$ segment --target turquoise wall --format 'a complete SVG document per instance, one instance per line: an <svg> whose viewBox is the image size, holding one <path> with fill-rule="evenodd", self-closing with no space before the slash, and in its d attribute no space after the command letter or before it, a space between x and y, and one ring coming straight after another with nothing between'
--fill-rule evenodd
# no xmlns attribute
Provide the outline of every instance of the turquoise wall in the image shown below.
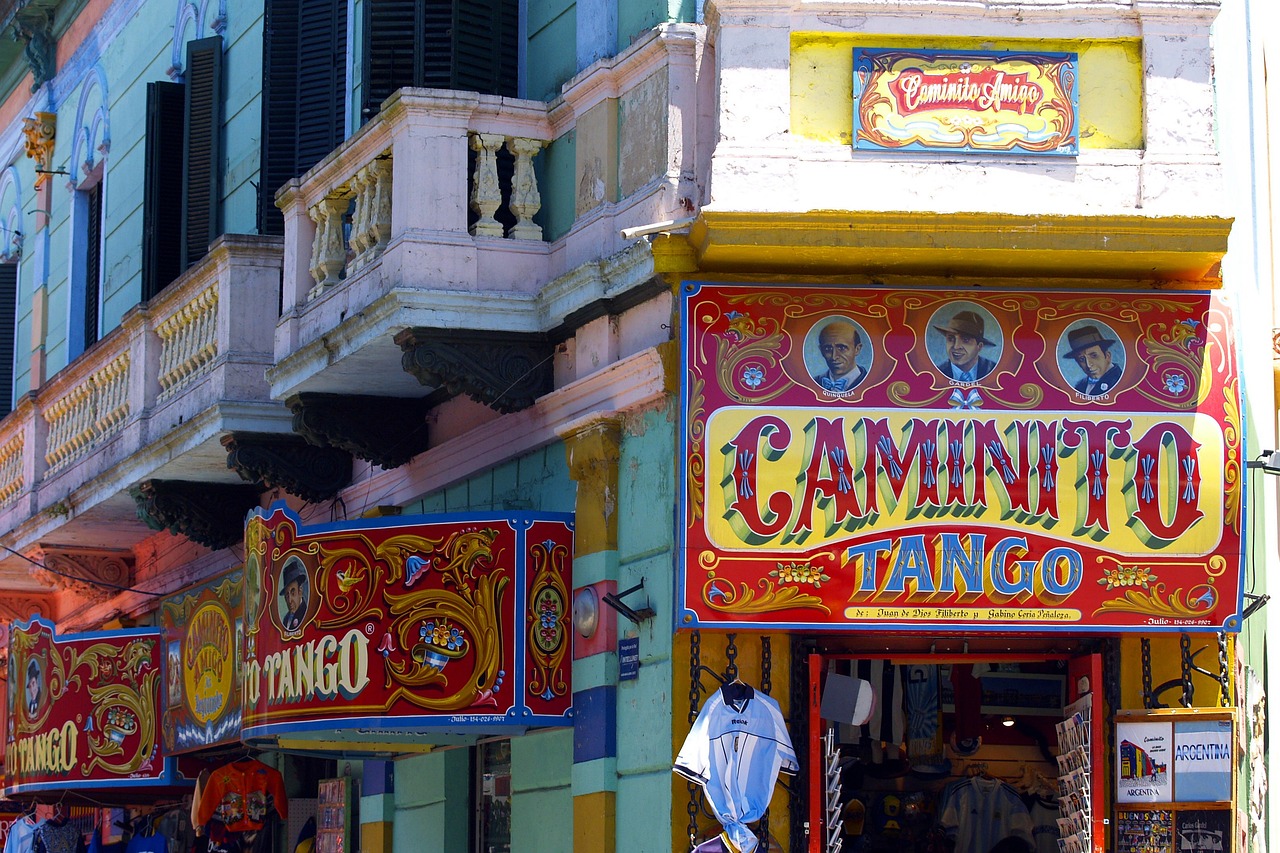
<svg viewBox="0 0 1280 853"><path fill-rule="evenodd" d="M52 176L47 251L35 245L34 163L19 151L11 162L22 201L21 230L26 237L19 269L16 390L19 395L31 389L29 354L33 316L32 294L47 268L47 376L68 364L69 258L72 252L74 192L66 184L85 180L84 160L103 161L102 333L117 327L124 314L141 300L142 207L144 190L146 83L168 80L176 37L183 62L185 41L215 34L210 28L218 4L211 4L203 28L191 20L177 21L178 4L121 0L99 21L94 32L58 71L57 78L19 111L25 116L39 110L57 113L56 144L49 168L69 173ZM256 227L256 182L259 165L262 5L229 0L224 42L224 231L253 234ZM104 156L96 148L106 140L110 149ZM23 99L28 94L18 90L10 98Z"/></svg>
<svg viewBox="0 0 1280 853"><path fill-rule="evenodd" d="M576 73L576 4L571 0L541 0L529 3L526 24L527 39L526 52L526 98L549 101L560 95L560 86Z"/></svg>
<svg viewBox="0 0 1280 853"><path fill-rule="evenodd" d="M471 805L470 750L455 749L397 761L395 772L395 822L393 830L393 853L423 853L428 850L443 853L465 853L469 848Z"/></svg>
<svg viewBox="0 0 1280 853"><path fill-rule="evenodd" d="M576 130L570 130L547 146L534 161L536 177L544 203L534 219L543 229L544 237L550 241L557 240L569 231L575 220L575 206Z"/></svg>
<svg viewBox="0 0 1280 853"><path fill-rule="evenodd" d="M625 619L619 619L619 636L639 636L640 644L639 678L618 683L617 696L618 756L617 829L619 853L670 853L672 734L672 638L674 587L675 428L672 411L649 412L627 425L619 466L618 585L622 590L644 580L645 590L658 615L638 629Z"/></svg>

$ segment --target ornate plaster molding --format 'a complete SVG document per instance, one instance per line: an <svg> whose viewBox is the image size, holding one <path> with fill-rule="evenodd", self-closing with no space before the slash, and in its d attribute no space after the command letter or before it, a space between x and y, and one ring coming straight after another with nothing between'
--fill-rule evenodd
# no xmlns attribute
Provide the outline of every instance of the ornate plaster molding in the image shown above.
<svg viewBox="0 0 1280 853"><path fill-rule="evenodd" d="M137 506L139 519L155 530L164 529L215 550L230 546L243 538L245 516L250 508L258 505L260 492L256 486L248 485L161 480L147 480L129 490Z"/></svg>
<svg viewBox="0 0 1280 853"><path fill-rule="evenodd" d="M29 572L32 577L56 590L74 593L85 599L96 602L104 600L131 586L133 571L133 558L128 551L93 549L42 544L28 555L36 564L31 565Z"/></svg>
<svg viewBox="0 0 1280 853"><path fill-rule="evenodd" d="M337 447L313 445L300 436L263 433L236 432L223 437L222 444L228 451L227 465L247 482L261 482L271 487L278 487L311 503L329 500L352 481L352 454Z"/></svg>
<svg viewBox="0 0 1280 853"><path fill-rule="evenodd" d="M541 334L468 330L449 330L415 327L401 332L394 339L403 351L402 364L405 371L415 376L426 387L443 388L451 395L466 394L475 400L501 413L517 412L527 408L553 389L553 363L554 347L546 336Z"/></svg>
<svg viewBox="0 0 1280 853"><path fill-rule="evenodd" d="M312 445L339 449L388 470L401 466L428 448L428 431L426 417L431 405L429 398L401 398L310 393L301 393L289 398L286 403L293 413L293 430Z"/></svg>

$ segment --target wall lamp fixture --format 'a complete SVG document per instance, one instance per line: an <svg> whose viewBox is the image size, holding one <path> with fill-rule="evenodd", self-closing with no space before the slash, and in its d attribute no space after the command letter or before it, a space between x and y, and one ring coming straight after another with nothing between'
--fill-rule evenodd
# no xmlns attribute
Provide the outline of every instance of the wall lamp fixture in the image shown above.
<svg viewBox="0 0 1280 853"><path fill-rule="evenodd" d="M1280 475L1280 451L1274 450L1264 450L1256 459L1246 463L1247 469L1261 469L1266 473L1276 475Z"/></svg>
<svg viewBox="0 0 1280 853"><path fill-rule="evenodd" d="M602 596L602 600L613 609L627 618L638 626L644 621L656 615L656 611L649 604L646 597L646 603L637 609L632 608L621 600L625 597L644 588L644 582L642 578L637 585L616 593L607 593Z"/></svg>

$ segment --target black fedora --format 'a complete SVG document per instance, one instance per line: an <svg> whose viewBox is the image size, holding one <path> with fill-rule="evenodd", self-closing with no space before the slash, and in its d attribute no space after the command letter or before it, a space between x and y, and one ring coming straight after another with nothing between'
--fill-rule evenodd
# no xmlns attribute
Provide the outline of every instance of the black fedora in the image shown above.
<svg viewBox="0 0 1280 853"><path fill-rule="evenodd" d="M963 310L954 315L948 322L946 326L934 326L935 330L943 334L962 334L976 339L989 346L998 345L985 337L985 322L981 315L971 310Z"/></svg>
<svg viewBox="0 0 1280 853"><path fill-rule="evenodd" d="M1087 325L1067 332L1068 343L1070 348L1066 354L1066 358L1075 358L1082 352L1092 346L1098 346L1104 351L1108 350L1111 345L1118 341L1106 338L1098 327L1093 325Z"/></svg>
<svg viewBox="0 0 1280 853"><path fill-rule="evenodd" d="M279 595L283 596L285 588L291 583L296 582L301 586L306 586L308 579L306 570L302 562L295 557L291 557L286 563L282 572L282 576Z"/></svg>

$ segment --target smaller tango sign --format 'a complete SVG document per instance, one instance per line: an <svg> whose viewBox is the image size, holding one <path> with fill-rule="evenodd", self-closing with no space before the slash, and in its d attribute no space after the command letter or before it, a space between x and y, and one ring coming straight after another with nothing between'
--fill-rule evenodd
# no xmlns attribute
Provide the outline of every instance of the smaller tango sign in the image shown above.
<svg viewBox="0 0 1280 853"><path fill-rule="evenodd" d="M345 749L394 750L456 737L519 732L531 727L571 725L571 643L567 615L572 572L572 517L564 514L500 513L409 517L306 526L284 505L250 513L246 533L244 654L241 686L244 702L244 741L267 744L275 739L345 742Z"/></svg>
<svg viewBox="0 0 1280 853"><path fill-rule="evenodd" d="M1078 153L1077 90L1077 59L1075 54L884 50L854 49L854 147L861 149L924 150L943 149L982 152L1014 151L1036 154L1074 155Z"/></svg>
<svg viewBox="0 0 1280 853"><path fill-rule="evenodd" d="M170 760L162 757L157 728L162 667L160 652L162 633L154 628L55 636L54 626L37 618L13 625L9 654L8 725L5 744L6 796L42 790L167 785L174 782Z"/></svg>

